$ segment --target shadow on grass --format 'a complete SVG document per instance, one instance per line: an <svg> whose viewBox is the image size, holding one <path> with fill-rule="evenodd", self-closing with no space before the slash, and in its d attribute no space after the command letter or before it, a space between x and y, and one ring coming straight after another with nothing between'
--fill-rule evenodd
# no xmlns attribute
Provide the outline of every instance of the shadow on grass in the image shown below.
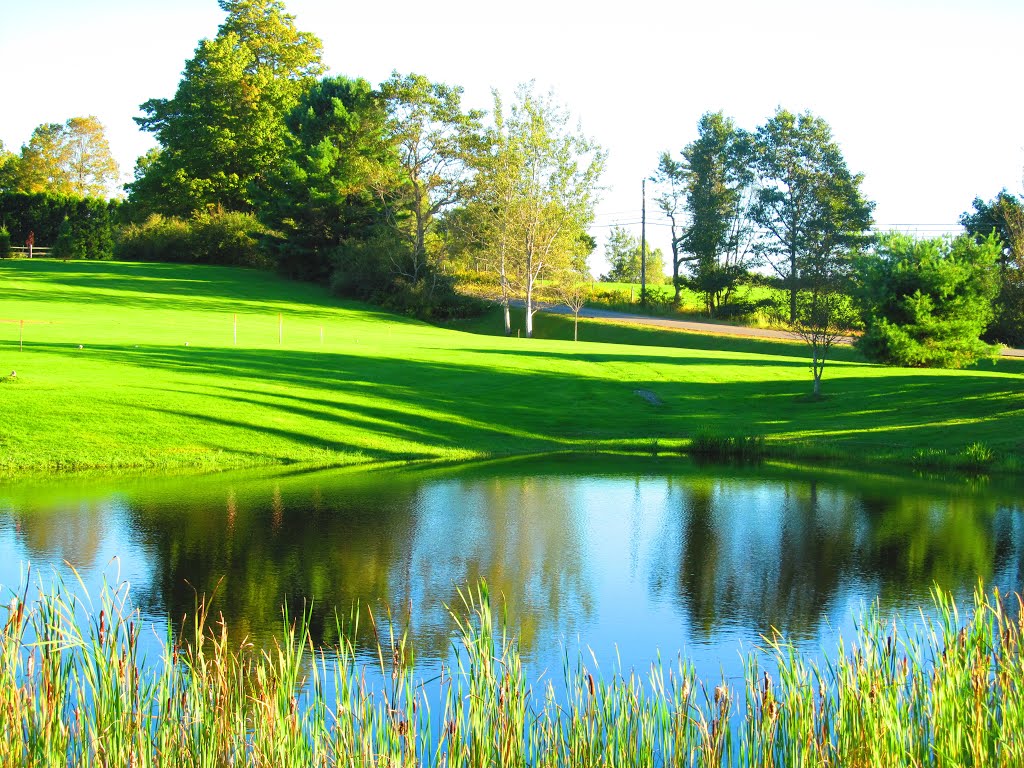
<svg viewBox="0 0 1024 768"><path fill-rule="evenodd" d="M805 342L722 335L657 327L645 327L623 323L581 318L579 328L579 342L604 343L779 356L790 358L809 358L810 354ZM534 316L534 338L573 341L573 318L562 315L539 313ZM479 335L503 336L503 321L499 309L478 318L453 322L445 327ZM853 347L835 345L829 353L829 360L849 362L865 362L863 355ZM523 309L513 308L511 312L513 331L523 328Z"/></svg>
<svg viewBox="0 0 1024 768"><path fill-rule="evenodd" d="M30 295L31 300L42 304L83 302L136 309L163 310L182 310L225 313L258 311L269 313L283 312L315 319L336 319L338 310L353 310L365 314L368 319L378 319L399 324L421 324L413 318L391 314L362 303L345 301L332 296L323 288L314 284L288 281L273 273L258 270L210 265L89 261L64 262L44 260L19 260L1 264L0 268L10 268L10 277L39 285ZM21 292L16 293L0 280L0 299L21 300L28 298Z"/></svg>
<svg viewBox="0 0 1024 768"><path fill-rule="evenodd" d="M846 451L964 445L978 440L1020 451L1024 400L1019 379L967 373L954 376L893 369L890 374L858 376L854 370L824 383L828 398L814 403L797 402L812 386L808 379L714 380L713 367L735 364L735 358L700 358L700 364L713 370L705 379L652 377L616 381L614 364L655 363L672 369L673 359L647 355L595 355L593 360L609 375L582 375L567 364L554 371L515 365L536 355L495 354L485 349L475 365L470 351L453 350L462 360L439 362L296 350L95 347L90 351L108 362L204 377L174 392L186 392L204 412L180 414L201 422L252 430L330 450L356 450L378 459L434 456L429 450L450 447L498 455L562 449L594 442L688 438L700 430L716 433L813 438ZM267 414L277 410L299 418L299 427L284 430L266 423ZM637 389L652 390L665 405L652 406L634 395ZM354 433L367 435L366 443L346 437ZM48 351L67 354L67 347L55 345ZM163 413L175 412L172 406L160 404ZM235 379L229 385L216 377Z"/></svg>

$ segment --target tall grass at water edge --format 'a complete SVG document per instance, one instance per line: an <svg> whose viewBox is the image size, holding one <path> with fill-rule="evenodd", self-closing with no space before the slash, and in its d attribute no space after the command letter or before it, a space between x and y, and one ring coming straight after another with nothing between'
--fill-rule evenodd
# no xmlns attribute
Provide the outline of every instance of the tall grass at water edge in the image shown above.
<svg viewBox="0 0 1024 768"><path fill-rule="evenodd" d="M951 596L935 591L936 617L907 628L885 623L869 610L852 644L819 665L776 637L748 659L742 682L701 681L685 661L599 677L581 657L565 663L562 693L552 683L536 691L525 678L515 639L493 619L487 585L463 593L454 657L435 681L419 683L407 638L375 628L378 670L370 675L350 640L328 650L314 648L301 622L290 624L269 648L233 642L203 604L175 641L169 638L159 661L139 658L139 616L128 609L126 591L105 592L98 615L84 613L82 600L59 586L27 604L24 594L11 601L0 637L0 764L7 766L693 766L1024 766L1024 667L1020 600L976 590L972 612L961 618ZM368 680L379 674L384 685L371 686Z"/></svg>

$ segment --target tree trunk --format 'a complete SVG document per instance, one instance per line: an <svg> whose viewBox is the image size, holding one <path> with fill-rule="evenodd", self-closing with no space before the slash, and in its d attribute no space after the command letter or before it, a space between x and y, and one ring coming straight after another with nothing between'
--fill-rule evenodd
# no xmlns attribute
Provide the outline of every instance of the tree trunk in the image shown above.
<svg viewBox="0 0 1024 768"><path fill-rule="evenodd" d="M574 342L578 341L578 310L574 315Z"/></svg>
<svg viewBox="0 0 1024 768"><path fill-rule="evenodd" d="M503 303L504 329L505 336L511 336L510 308L507 298Z"/></svg>
<svg viewBox="0 0 1024 768"><path fill-rule="evenodd" d="M532 317L533 313L532 300L532 285L527 287L526 298L525 321L525 334L527 338L532 338L533 328Z"/></svg>

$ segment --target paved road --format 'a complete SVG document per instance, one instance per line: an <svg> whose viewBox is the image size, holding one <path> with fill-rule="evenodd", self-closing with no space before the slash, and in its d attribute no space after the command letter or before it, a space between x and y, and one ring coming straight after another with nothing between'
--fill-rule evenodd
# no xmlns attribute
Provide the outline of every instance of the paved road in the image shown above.
<svg viewBox="0 0 1024 768"><path fill-rule="evenodd" d="M797 334L783 330L739 326L638 315L593 308L584 308L580 313L580 317L632 324L654 326L709 334L792 340L800 338ZM571 310L564 305L543 305L542 311L558 314L571 314ZM1003 356L1014 357L1024 357L1024 350L1003 347ZM852 337L841 337L837 343L850 345L853 341Z"/></svg>

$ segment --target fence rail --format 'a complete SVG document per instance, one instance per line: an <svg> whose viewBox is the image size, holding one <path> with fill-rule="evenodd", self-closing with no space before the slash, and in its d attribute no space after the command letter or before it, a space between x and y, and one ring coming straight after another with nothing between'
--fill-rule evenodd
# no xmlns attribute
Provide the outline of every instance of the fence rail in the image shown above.
<svg viewBox="0 0 1024 768"><path fill-rule="evenodd" d="M50 254L51 248L34 246L31 249L26 246L11 246L9 251L13 254L26 256L30 258L37 256L41 257L45 257Z"/></svg>

